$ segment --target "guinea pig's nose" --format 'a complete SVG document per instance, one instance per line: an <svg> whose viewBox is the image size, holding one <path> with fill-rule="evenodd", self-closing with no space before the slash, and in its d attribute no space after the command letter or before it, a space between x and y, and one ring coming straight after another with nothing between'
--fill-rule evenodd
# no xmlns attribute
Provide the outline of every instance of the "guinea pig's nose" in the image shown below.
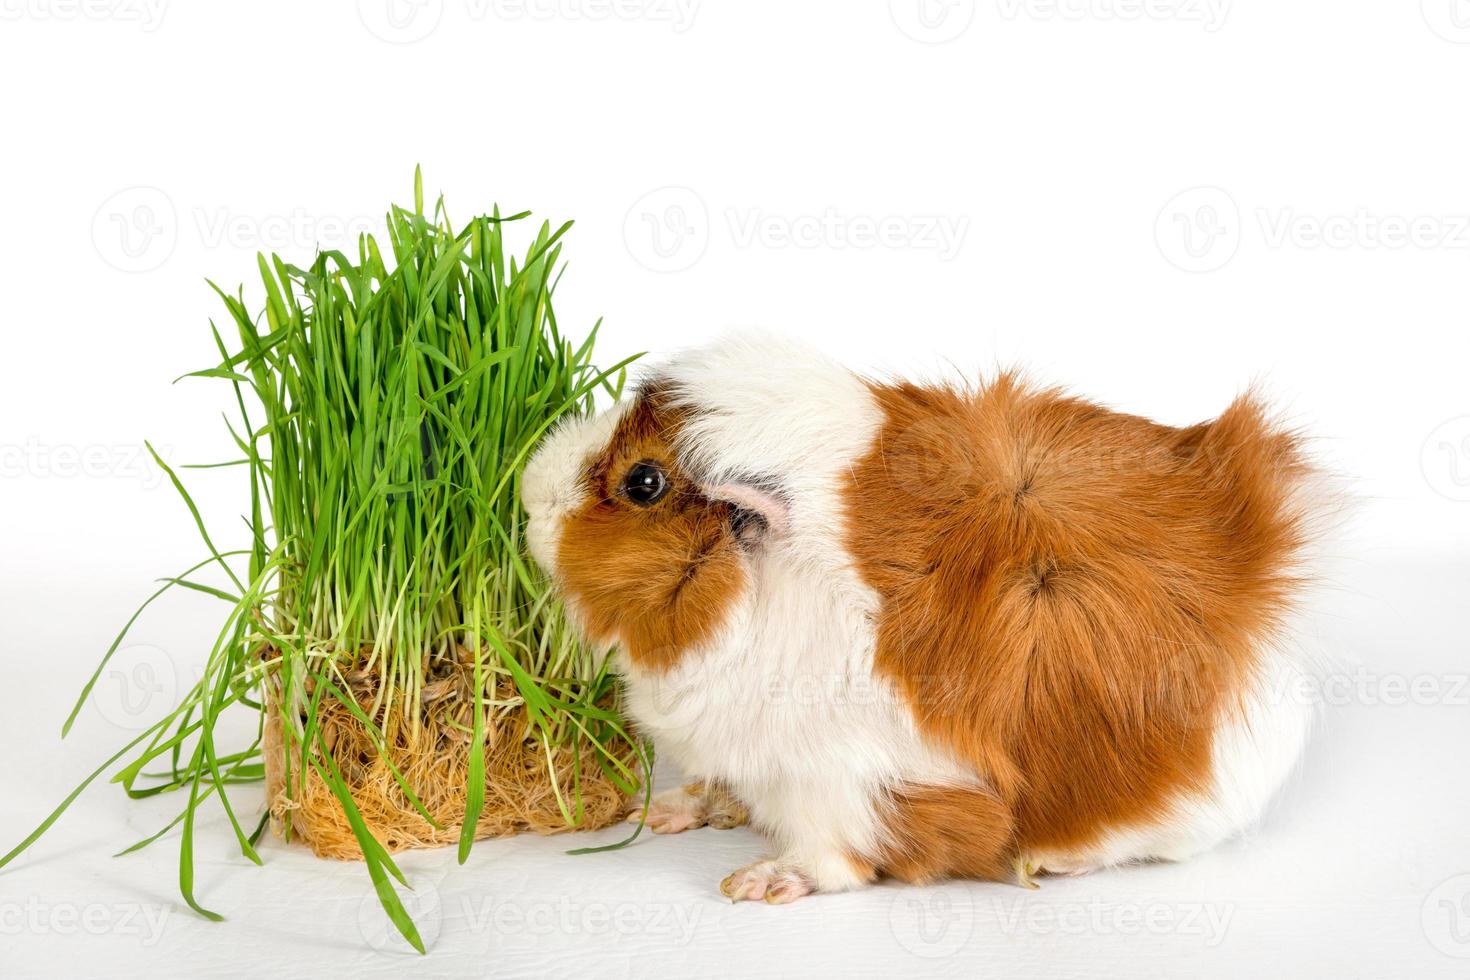
<svg viewBox="0 0 1470 980"><path fill-rule="evenodd" d="M521 480L521 502L528 518L526 529L526 543L532 558L548 572L554 573L556 527L560 518L555 495L551 462L544 448L534 454L523 470Z"/></svg>
<svg viewBox="0 0 1470 980"><path fill-rule="evenodd" d="M615 406L598 416L565 418L544 436L522 471L520 487L522 505L533 522L556 522L579 506L587 494L586 475L589 463L608 450L608 444L623 408Z"/></svg>

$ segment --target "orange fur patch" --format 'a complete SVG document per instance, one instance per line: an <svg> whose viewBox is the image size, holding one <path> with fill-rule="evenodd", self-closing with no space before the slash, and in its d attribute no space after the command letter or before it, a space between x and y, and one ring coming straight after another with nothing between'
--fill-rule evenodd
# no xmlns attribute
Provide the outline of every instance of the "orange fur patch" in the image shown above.
<svg viewBox="0 0 1470 980"><path fill-rule="evenodd" d="M925 883L944 876L999 880L1012 876L1015 849L1013 819L1009 808L994 794L981 790L946 788L897 793L889 801L884 821L891 833L882 851L866 862L872 871L868 878L878 873L912 883Z"/></svg>
<svg viewBox="0 0 1470 980"><path fill-rule="evenodd" d="M976 766L996 791L994 834L966 815L971 804L947 796L899 807L900 815L938 833L940 843L886 857L900 875L919 878L1010 866L993 855L998 836L1019 851L1085 848L1110 830L1165 817L1180 794L1208 787L1213 726L1250 680L1259 644L1280 621L1298 585L1293 563L1306 534L1288 508L1289 494L1307 472L1297 439L1272 426L1253 398L1241 397L1213 422L1178 430L1024 384L1008 373L976 392L903 385L872 387L887 419L875 448L856 468L848 491L849 545L863 577L882 597L875 670L898 681L924 734ZM963 846L966 834L976 834L973 855Z"/></svg>
<svg viewBox="0 0 1470 980"><path fill-rule="evenodd" d="M688 649L712 635L747 582L738 541L730 525L731 505L710 500L677 464L672 445L682 420L656 387L643 392L620 421L605 451L592 463L586 476L588 502L566 519L557 554L560 583L592 635L616 641L633 662L647 668L666 669ZM663 467L671 486L665 497L649 507L639 507L618 490L629 468L646 460Z"/></svg>

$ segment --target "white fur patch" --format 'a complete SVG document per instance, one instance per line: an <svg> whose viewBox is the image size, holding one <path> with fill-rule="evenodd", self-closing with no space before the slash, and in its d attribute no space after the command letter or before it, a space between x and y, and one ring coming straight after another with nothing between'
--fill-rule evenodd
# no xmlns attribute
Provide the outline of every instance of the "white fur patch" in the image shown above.
<svg viewBox="0 0 1470 980"><path fill-rule="evenodd" d="M822 890L840 890L860 883L844 853L874 854L885 839L877 804L886 790L904 783L959 785L978 783L974 774L925 746L910 713L891 683L873 676L874 635L867 607L855 607L827 570L816 569L777 547L755 558L754 589L741 600L716 641L686 654L674 668L661 674L624 664L629 712L682 771L725 781L775 839L780 854L803 865Z"/></svg>

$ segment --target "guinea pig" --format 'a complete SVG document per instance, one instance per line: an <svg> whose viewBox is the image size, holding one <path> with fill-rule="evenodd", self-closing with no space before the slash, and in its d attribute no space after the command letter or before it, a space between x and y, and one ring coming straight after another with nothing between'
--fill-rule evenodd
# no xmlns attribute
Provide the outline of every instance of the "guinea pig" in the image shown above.
<svg viewBox="0 0 1470 980"><path fill-rule="evenodd" d="M915 883L956 876L1032 884L1033 874L1076 874L1120 863L1186 858L1251 826L1292 769L1310 730L1310 705L1284 694L1305 676L1297 621L1323 501L1302 438L1274 421L1256 394L1242 395L1213 421L1176 429L1002 374L980 385L893 383L866 378L805 347L775 336L743 334L673 357L606 413L561 424L539 446L521 477L529 549L559 589L576 624L625 678L625 713L695 784L655 796L646 820L656 833L750 822L770 840L770 855L725 877L720 888L729 899L786 903L808 894L853 889L884 875Z"/></svg>

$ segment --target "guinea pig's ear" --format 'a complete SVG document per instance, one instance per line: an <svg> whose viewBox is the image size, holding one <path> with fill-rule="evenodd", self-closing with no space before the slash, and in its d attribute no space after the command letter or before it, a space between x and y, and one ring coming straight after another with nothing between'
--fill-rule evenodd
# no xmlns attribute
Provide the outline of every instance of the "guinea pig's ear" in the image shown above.
<svg viewBox="0 0 1470 980"><path fill-rule="evenodd" d="M735 509L732 521L736 536L742 541L753 542L768 534L782 534L789 527L789 505L779 491L758 481L742 482L730 481L702 486L701 490L708 499L729 503Z"/></svg>

